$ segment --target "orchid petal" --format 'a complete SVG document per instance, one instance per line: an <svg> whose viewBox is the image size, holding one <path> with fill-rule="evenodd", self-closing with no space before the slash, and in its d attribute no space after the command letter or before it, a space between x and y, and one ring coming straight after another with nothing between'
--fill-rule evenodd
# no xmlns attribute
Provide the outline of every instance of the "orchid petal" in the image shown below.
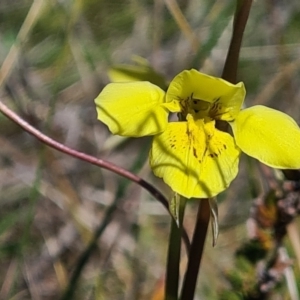
<svg viewBox="0 0 300 300"><path fill-rule="evenodd" d="M98 117L98 119L107 125L112 133L124 136L139 137L149 135L153 135L161 132L166 128L168 121L168 107L164 106L164 98L165 94L163 90L156 86L148 82L129 82L125 83L111 83L106 86L95 100Z"/></svg>
<svg viewBox="0 0 300 300"><path fill-rule="evenodd" d="M188 71L184 71L177 75L171 82L166 95L166 102L187 100L191 102L191 107L193 107L196 112L200 109L206 109L209 116L214 119L228 121L233 120L240 110L246 94L244 84L241 82L237 84L232 84L220 78L213 77L199 72L193 69Z"/></svg>
<svg viewBox="0 0 300 300"><path fill-rule="evenodd" d="M239 151L236 147L232 138L229 134L215 130L212 134L207 135L206 127L210 127L210 125L204 124L203 120L194 121L192 117L188 114L187 122L182 122L170 123L164 132L154 137L153 143L150 155L150 165L155 175L162 178L173 190L187 198L204 198L211 197L216 195L228 187L229 183L233 180L237 173L238 169L238 163Z"/></svg>
<svg viewBox="0 0 300 300"><path fill-rule="evenodd" d="M296 169L300 168L300 130L296 122L289 116L279 111L263 106L258 105L242 110L234 121L230 123L232 128L237 145L247 154L259 160L269 166L282 169Z"/></svg>
<svg viewBox="0 0 300 300"><path fill-rule="evenodd" d="M213 121L205 124L205 128L206 134L208 138L207 143L207 150L204 157L201 170L200 181L202 182L206 182L209 190L208 197L212 197L218 194L222 191L228 188L228 187L232 181L236 176L238 172L239 159L241 151L236 145L232 136L225 132L217 130L214 126L215 122Z"/></svg>

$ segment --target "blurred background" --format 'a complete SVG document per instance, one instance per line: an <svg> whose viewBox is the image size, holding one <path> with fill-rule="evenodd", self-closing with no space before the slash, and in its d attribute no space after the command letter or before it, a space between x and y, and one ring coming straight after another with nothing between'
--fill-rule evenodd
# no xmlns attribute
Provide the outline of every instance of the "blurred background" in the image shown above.
<svg viewBox="0 0 300 300"><path fill-rule="evenodd" d="M148 154L152 138L133 139L111 136L105 125L97 121L94 99L110 80L118 80L124 76L143 76L165 88L176 74L185 69L195 68L215 76L221 75L231 35L232 23L236 2L232 0L100 0L0 0L0 99L31 124L54 139L70 147L110 161L131 171L151 182L169 198L171 192L161 181L152 175L148 165ZM0 114L0 299L60 299L67 288L84 252L88 256L74 287L75 293L72 299L157 299L165 273L170 217L161 204L138 186L110 172L69 157L45 146ZM245 83L247 91L246 106L262 104L284 111L300 123L300 2L296 0L266 0L254 1L245 33L241 51L238 78ZM227 191L218 196L221 232L216 247L212 248L211 231L208 236L200 274L196 299L234 299L220 295L235 288L227 277L236 267L235 252L248 239L246 224L254 198L267 191L268 185L255 160L242 156L239 175ZM187 208L185 223L188 232L192 233L197 203L190 202ZM287 238L285 247L294 263L294 271L299 290L300 275L295 250ZM270 299L290 299L284 279ZM87 248L96 233L99 237L94 250L87 253ZM185 268L186 258L183 248L182 272Z"/></svg>

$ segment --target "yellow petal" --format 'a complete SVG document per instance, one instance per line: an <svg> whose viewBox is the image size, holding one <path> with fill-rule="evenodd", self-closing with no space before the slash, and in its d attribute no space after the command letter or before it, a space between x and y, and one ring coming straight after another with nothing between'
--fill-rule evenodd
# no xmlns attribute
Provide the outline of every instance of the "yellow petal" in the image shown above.
<svg viewBox="0 0 300 300"><path fill-rule="evenodd" d="M186 122L182 122L170 123L164 132L154 137L153 143L150 155L150 164L155 175L162 178L175 192L188 198L204 198L214 196L227 188L232 179L236 176L239 151L235 148L233 140L228 134L215 131L213 136L208 137L205 129L203 120L194 121L189 114ZM225 147L223 143L228 143Z"/></svg>
<svg viewBox="0 0 300 300"><path fill-rule="evenodd" d="M205 126L205 130L208 137L207 146L207 150L204 157L201 170L200 181L202 182L206 182L209 192L207 197L212 197L216 195L227 188L231 182L236 176L238 172L238 166L240 153L240 149L236 145L233 138L227 133L218 130L214 128L214 121L206 124Z"/></svg>
<svg viewBox="0 0 300 300"><path fill-rule="evenodd" d="M163 105L165 92L158 87L148 82L130 82L126 83L111 83L106 86L95 100L98 117L98 119L107 125L112 133L124 136L129 136L136 137L156 134L163 131L166 127L168 120L168 109Z"/></svg>
<svg viewBox="0 0 300 300"><path fill-rule="evenodd" d="M190 99L192 108L195 105L194 109L199 110L197 106L197 100L201 100L199 103L201 109L207 106L207 113L214 119L229 121L233 120L239 111L244 100L246 92L245 91L244 84L241 82L235 85L228 82L220 78L213 77L199 72L193 69L188 71L184 71L177 75L172 81L167 92L166 101L170 102L175 100L180 101ZM209 103L211 105L204 105L203 102Z"/></svg>
<svg viewBox="0 0 300 300"><path fill-rule="evenodd" d="M150 165L155 175L162 178L175 192L188 198L194 197L198 197L200 171L202 158L205 150L205 135L204 131L200 129L193 123L188 124L188 122L173 122L168 124L166 130L162 133L154 137L152 148L150 154ZM190 135L186 134L191 131Z"/></svg>
<svg viewBox="0 0 300 300"><path fill-rule="evenodd" d="M300 168L300 131L298 126L292 118L282 112L263 106L255 106L241 111L235 121L230 123L234 134L237 145L247 154L259 160L265 164L275 168L287 169L296 169Z"/></svg>

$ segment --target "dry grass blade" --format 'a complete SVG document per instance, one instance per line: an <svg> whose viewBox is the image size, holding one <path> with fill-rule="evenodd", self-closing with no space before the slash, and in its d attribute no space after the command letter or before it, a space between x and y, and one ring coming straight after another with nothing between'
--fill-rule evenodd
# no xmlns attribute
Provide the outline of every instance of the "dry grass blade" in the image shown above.
<svg viewBox="0 0 300 300"><path fill-rule="evenodd" d="M169 10L179 27L182 32L186 37L189 41L193 50L194 53L197 53L200 44L198 39L193 31L193 30L187 21L178 4L176 0L165 0L165 2Z"/></svg>
<svg viewBox="0 0 300 300"><path fill-rule="evenodd" d="M41 14L43 10L43 8L47 1L39 0L34 0L17 36L16 41L11 48L9 52L0 69L0 86L2 86L12 71L18 57L21 45L24 43Z"/></svg>
<svg viewBox="0 0 300 300"><path fill-rule="evenodd" d="M300 269L300 239L299 226L297 226L298 224L296 220L292 221L287 227L287 232L288 236L293 248L296 258L298 266L299 271Z"/></svg>
<svg viewBox="0 0 300 300"><path fill-rule="evenodd" d="M283 86L285 84L295 75L295 73L299 71L300 67L300 59L297 59L287 64L281 68L275 76L271 78L271 79L265 86L262 90L255 98L253 102L254 105L261 104L268 104L269 102L274 96Z"/></svg>

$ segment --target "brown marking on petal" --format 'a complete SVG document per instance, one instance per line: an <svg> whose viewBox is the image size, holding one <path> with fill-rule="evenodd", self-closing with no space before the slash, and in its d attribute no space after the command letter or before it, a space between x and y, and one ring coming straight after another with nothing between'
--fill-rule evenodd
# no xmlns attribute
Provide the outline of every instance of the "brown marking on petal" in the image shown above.
<svg viewBox="0 0 300 300"><path fill-rule="evenodd" d="M193 155L197 158L198 158L197 153L195 148L193 146Z"/></svg>
<svg viewBox="0 0 300 300"><path fill-rule="evenodd" d="M223 146L226 151L227 147L224 143L223 145Z"/></svg>

